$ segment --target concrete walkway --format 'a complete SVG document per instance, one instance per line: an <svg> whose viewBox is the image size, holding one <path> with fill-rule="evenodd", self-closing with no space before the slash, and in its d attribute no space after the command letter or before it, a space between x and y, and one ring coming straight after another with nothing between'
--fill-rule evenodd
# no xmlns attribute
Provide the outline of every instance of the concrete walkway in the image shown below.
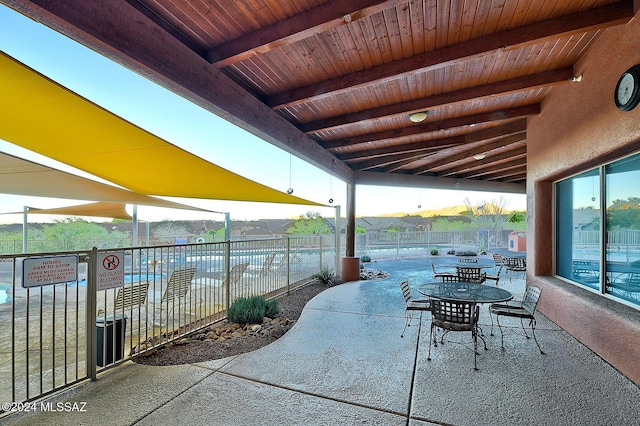
<svg viewBox="0 0 640 426"><path fill-rule="evenodd" d="M76 424L99 425L355 425L443 425L511 425L515 424L548 425L636 425L640 416L640 389L593 353L538 313L537 337L546 354L541 355L532 339L527 341L519 331L519 321L508 322L511 327L505 334L505 351L500 350L500 333L490 337L490 318L485 305L481 313L481 324L490 349L478 356L479 371L474 371L472 345L469 333L448 333L444 344L432 349L432 361L427 361L429 326L429 314L409 327L404 338L400 337L404 324L404 304L398 283L408 276L415 289L430 268L427 260L409 259L374 263L370 267L392 272L386 280L352 282L328 289L309 303L295 327L273 344L248 354L204 363L169 367L152 367L129 363L103 373L96 382L82 384L46 400L49 408L59 407L85 411L21 413L0 419L0 425L69 425ZM520 298L525 286L522 279L506 280L499 284Z"/></svg>

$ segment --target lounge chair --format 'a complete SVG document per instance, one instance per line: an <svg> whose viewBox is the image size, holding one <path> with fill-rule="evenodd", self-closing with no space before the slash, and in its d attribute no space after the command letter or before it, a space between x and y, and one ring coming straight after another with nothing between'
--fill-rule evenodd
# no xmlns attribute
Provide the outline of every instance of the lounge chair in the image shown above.
<svg viewBox="0 0 640 426"><path fill-rule="evenodd" d="M177 269L172 272L162 296L161 300L154 316L154 325L162 326L168 324L170 316L173 322L175 318L174 312L177 308L179 318L182 313L186 313L186 308L187 294L190 289L192 280L196 272L196 268L189 268L187 269ZM167 313L163 316L163 312Z"/></svg>
<svg viewBox="0 0 640 426"><path fill-rule="evenodd" d="M150 281L145 280L126 286L120 287L117 292L113 308L111 313L115 314L118 313L123 313L125 314L145 304ZM103 308L99 308L97 315L100 316L107 314Z"/></svg>
<svg viewBox="0 0 640 426"><path fill-rule="evenodd" d="M243 275L249 266L249 262L242 262L234 265L229 273L223 279L217 279L206 277L195 280L192 286L192 291L197 293L197 300L201 310L203 303L211 304L215 302L215 304L226 305L226 300L227 288L233 294L239 293L238 285ZM219 294L217 300L215 300L214 292Z"/></svg>

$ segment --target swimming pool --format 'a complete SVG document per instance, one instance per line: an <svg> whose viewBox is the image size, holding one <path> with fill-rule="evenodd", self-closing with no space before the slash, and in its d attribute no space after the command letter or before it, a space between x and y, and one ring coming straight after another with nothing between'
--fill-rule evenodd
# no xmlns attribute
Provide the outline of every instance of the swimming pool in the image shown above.
<svg viewBox="0 0 640 426"><path fill-rule="evenodd" d="M7 285L0 285L0 304L7 303L11 301L11 298L7 296L7 291L9 288L9 286Z"/></svg>

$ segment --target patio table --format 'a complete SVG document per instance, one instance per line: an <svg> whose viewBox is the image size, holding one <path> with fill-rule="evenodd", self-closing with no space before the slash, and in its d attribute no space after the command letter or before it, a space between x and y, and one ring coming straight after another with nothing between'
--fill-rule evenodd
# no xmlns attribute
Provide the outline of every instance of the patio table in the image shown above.
<svg viewBox="0 0 640 426"><path fill-rule="evenodd" d="M509 301L513 298L513 294L506 290L501 288L468 282L445 282L434 281L417 286L417 291L426 296L439 299L478 303L493 303Z"/></svg>

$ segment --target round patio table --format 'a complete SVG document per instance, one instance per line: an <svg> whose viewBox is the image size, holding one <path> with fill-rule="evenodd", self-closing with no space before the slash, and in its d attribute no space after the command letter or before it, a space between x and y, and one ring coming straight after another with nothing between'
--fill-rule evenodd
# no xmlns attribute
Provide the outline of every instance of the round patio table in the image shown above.
<svg viewBox="0 0 640 426"><path fill-rule="evenodd" d="M509 291L497 287L468 282L444 282L434 281L417 286L417 291L426 296L439 299L457 301L479 303L494 303L512 300L513 296Z"/></svg>

